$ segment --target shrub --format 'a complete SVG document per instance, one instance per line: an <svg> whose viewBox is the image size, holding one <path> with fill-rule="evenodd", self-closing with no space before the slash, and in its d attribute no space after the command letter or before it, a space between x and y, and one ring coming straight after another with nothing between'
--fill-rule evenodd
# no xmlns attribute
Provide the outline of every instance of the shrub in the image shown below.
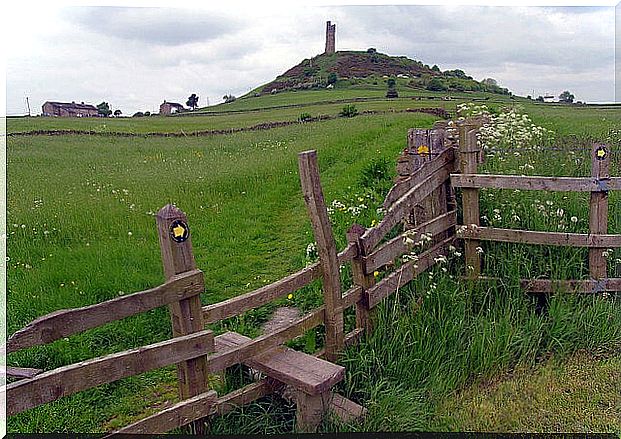
<svg viewBox="0 0 621 439"><path fill-rule="evenodd" d="M367 53L372 54L376 53L377 52L376 48L368 48L367 51Z"/></svg>
<svg viewBox="0 0 621 439"><path fill-rule="evenodd" d="M442 91L447 90L447 88L443 81L438 78L433 78L429 83L426 88L431 91Z"/></svg>
<svg viewBox="0 0 621 439"><path fill-rule="evenodd" d="M307 122L311 120L312 118L312 117L309 113L305 112L303 113L301 113L298 120L301 122Z"/></svg>
<svg viewBox="0 0 621 439"><path fill-rule="evenodd" d="M395 78L389 78L387 81L388 88L394 88L396 86L396 82Z"/></svg>
<svg viewBox="0 0 621 439"><path fill-rule="evenodd" d="M336 73L334 72L330 72L328 76L327 83L330 84L335 84L337 81L338 77Z"/></svg>
<svg viewBox="0 0 621 439"><path fill-rule="evenodd" d="M358 110L356 109L355 105L351 104L344 106L340 113L340 116L345 117L353 117L357 115L358 114Z"/></svg>
<svg viewBox="0 0 621 439"><path fill-rule="evenodd" d="M396 89L394 88L390 88L387 90L386 97L387 98L396 98L398 97L398 93Z"/></svg>
<svg viewBox="0 0 621 439"><path fill-rule="evenodd" d="M144 113L140 111L139 111L135 113L131 116L134 117L143 117L144 115Z"/></svg>

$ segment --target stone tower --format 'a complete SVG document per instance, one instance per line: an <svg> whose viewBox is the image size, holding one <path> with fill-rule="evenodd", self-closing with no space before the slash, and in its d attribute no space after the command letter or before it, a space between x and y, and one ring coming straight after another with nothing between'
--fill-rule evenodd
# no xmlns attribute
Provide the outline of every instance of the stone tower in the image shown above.
<svg viewBox="0 0 621 439"><path fill-rule="evenodd" d="M335 35L336 25L331 23L331 21L327 21L326 28L326 35L325 54L331 54L335 53Z"/></svg>

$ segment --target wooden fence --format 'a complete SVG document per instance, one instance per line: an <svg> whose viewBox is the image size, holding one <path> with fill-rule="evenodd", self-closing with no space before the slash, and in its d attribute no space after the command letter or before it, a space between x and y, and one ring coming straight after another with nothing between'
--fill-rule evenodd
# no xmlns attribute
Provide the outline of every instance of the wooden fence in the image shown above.
<svg viewBox="0 0 621 439"><path fill-rule="evenodd" d="M438 256L444 254L457 237L465 239L467 262L475 267L474 274L479 275L479 257L473 249L481 239L499 239L513 242L576 243L595 249L619 245L619 236L606 234L605 223L606 203L605 190L619 188L619 178L605 179L605 166L594 167L598 175L588 179L572 179L574 185L566 186L566 180L536 180L525 178L476 175L476 160L480 160L470 125L463 124L457 140L441 121L431 130L413 130L399 164L399 177L383 203L387 214L374 228L353 225L347 233L348 246L337 251L323 196L315 150L299 154L300 179L319 254L319 262L266 286L219 303L202 306L199 295L204 291L204 275L195 265L187 217L178 208L168 205L158 212L156 219L166 282L158 287L82 308L57 311L37 319L10 336L6 345L6 353L52 342L71 335L162 306L168 306L173 332L172 339L46 371L9 367L7 374L17 380L0 389L7 399L7 415L11 416L86 389L173 364L177 365L180 402L112 433L159 433L187 425L196 433L203 433L209 417L227 413L240 406L275 392L296 402L298 431L313 431L329 410L347 421L365 416L364 408L331 391L332 387L344 378L344 367L334 364L345 347L357 342L372 329L372 311L382 300L435 264ZM456 236L457 213L453 187L461 187L464 206L464 223L478 225L478 188L496 181L501 185L532 186L556 189L569 187L592 191L592 235L571 235L567 238L539 232L508 231L478 227ZM285 326L252 339L231 331L217 336L205 326L283 298L317 279L322 279L324 305ZM238 363L262 372L262 379L222 396L209 388L208 375L221 373ZM320 325L325 326L325 347L313 356L284 347L285 343ZM605 279L598 256L592 253L593 281L577 283L585 291L619 288L619 279ZM401 263L401 257L411 250L404 239L433 234L432 244L413 261ZM339 266L351 262L353 286L345 291L340 281ZM355 328L345 334L343 313L354 306L356 315ZM383 267L394 267L392 272L377 282L374 272ZM538 279L529 288L551 290L551 286ZM459 142L459 161L456 146Z"/></svg>
<svg viewBox="0 0 621 439"><path fill-rule="evenodd" d="M591 158L591 176L578 178L572 177L555 177L477 174L477 167L481 159L482 152L477 145L476 126L467 123L460 126L460 174L451 174L451 186L462 189L463 213L463 226L457 229L457 236L465 240L466 277L490 280L488 277L480 278L482 253L476 249L481 247L481 241L491 241L515 243L589 248L589 257L588 261L590 280L521 279L521 287L532 293L550 293L560 289L583 293L595 293L621 290L621 278L609 278L607 271L606 249L621 247L621 235L608 233L608 191L621 189L621 177L610 177L610 160L611 154L607 145L597 143L592 145ZM480 226L479 193L480 188L577 192L590 192L589 213L589 234L549 232L509 229Z"/></svg>

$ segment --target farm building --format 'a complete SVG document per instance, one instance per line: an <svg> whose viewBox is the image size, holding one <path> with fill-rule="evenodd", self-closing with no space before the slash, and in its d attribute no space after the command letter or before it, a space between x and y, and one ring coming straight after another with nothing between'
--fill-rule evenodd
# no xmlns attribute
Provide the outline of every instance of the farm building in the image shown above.
<svg viewBox="0 0 621 439"><path fill-rule="evenodd" d="M75 117L95 117L99 116L97 108L93 105L82 103L78 104L74 102L68 103L46 101L42 107L42 112L43 116Z"/></svg>
<svg viewBox="0 0 621 439"><path fill-rule="evenodd" d="M160 106L160 112L159 110L160 115L168 115L185 110L184 106L180 104L171 102L167 102L166 99Z"/></svg>

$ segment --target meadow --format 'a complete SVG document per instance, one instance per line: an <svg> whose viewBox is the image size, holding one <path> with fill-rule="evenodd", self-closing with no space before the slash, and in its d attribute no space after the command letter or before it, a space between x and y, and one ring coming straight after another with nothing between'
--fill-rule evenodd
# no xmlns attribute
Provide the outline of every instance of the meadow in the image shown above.
<svg viewBox="0 0 621 439"><path fill-rule="evenodd" d="M205 305L249 291L299 269L308 262L307 245L313 241L297 175L297 152L317 148L326 201L338 201L332 219L339 249L345 245L345 231L354 221L369 227L394 175L394 161L405 145L408 127L429 128L437 118L424 113L386 113L291 125L267 130L200 137L20 136L8 138L8 226L7 333L12 333L37 317L58 309L79 307L157 285L163 280L154 215L160 207L172 202L187 213L198 267L206 273ZM583 249L496 244L485 246L484 274L503 277L502 283L467 284L457 279L464 266L458 255L450 255L447 265L419 278L383 304L376 317L378 330L359 347L346 350L339 363L347 367L347 378L338 390L370 409L364 424L343 425L331 420L322 427L325 431L430 430L486 429L500 431L535 431L621 431L621 414L616 406L610 418L586 417L574 424L563 421L568 413L548 399L531 397L548 415L527 426L519 409L507 418L489 417L499 394L485 395L480 386L514 370L546 370L549 356L570 366L576 352L584 352L579 363L605 382L621 348L621 306L615 297L552 296L547 315L536 314L534 303L516 284L520 277L584 278L588 273ZM107 431L169 403L176 398L175 371L169 368L88 390L8 419L8 432ZM621 126L621 109L541 106L520 99L522 108L537 124L555 131L552 143L561 151L529 150L490 154L481 172L539 175L589 175L588 140L605 137ZM343 105L321 103L333 98L325 93L307 107L256 109L284 105L286 94L259 97L251 105L241 99L227 106L240 111L227 115L93 120L28 118L7 121L8 133L41 129L94 129L103 122L111 132L187 132L228 127L244 127L275 120L295 120L301 113L337 115ZM10 365L48 369L170 337L170 324L166 309L160 309L7 357ZM569 231L588 231L588 204L584 194L509 193L491 190L481 195L481 214L496 226L558 231L561 224ZM269 398L211 422L211 433L285 433L293 430L293 407L275 398ZM218 332L229 328L254 337L272 309L267 306L213 328ZM357 109L391 110L445 104L441 102L375 99L356 103ZM287 301L304 310L318 304L320 285L313 285ZM621 197L610 194L609 233L621 233ZM613 175L620 175L619 138L613 134ZM321 332L300 342L304 350L321 344ZM544 380L527 394L543 394L550 381ZM618 249L609 259L610 270L617 269ZM503 399L524 397L516 386ZM476 402L475 417L461 413ZM615 398L614 388L600 398ZM365 209L346 209L360 204L364 199ZM445 103L453 111L460 101ZM582 401L597 412L597 403ZM305 92L291 93L293 101Z"/></svg>

